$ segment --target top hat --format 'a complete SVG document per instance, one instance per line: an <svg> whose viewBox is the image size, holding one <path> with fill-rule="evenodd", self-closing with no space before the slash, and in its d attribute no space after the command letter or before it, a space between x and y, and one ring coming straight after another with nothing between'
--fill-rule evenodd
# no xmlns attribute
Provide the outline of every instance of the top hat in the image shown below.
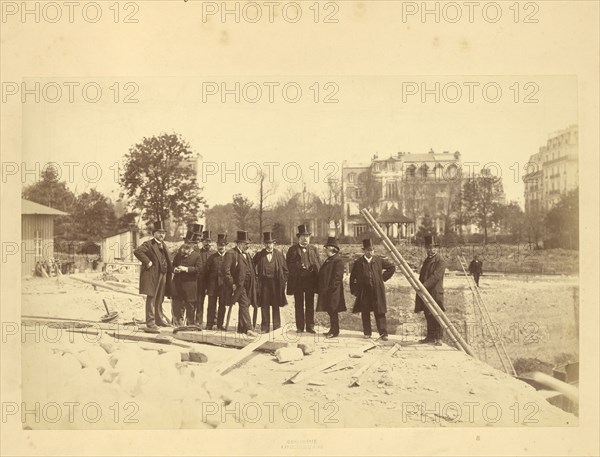
<svg viewBox="0 0 600 457"><path fill-rule="evenodd" d="M340 249L336 238L334 237L328 237L327 241L324 245L324 247L333 247L339 251L339 249Z"/></svg>
<svg viewBox="0 0 600 457"><path fill-rule="evenodd" d="M424 236L424 243L425 247L434 246L434 247L438 247L440 246L438 240L432 235L428 235Z"/></svg>
<svg viewBox="0 0 600 457"><path fill-rule="evenodd" d="M195 233L199 233L202 232L203 228L203 225L201 224L193 223L188 226L188 230L189 230Z"/></svg>
<svg viewBox="0 0 600 457"><path fill-rule="evenodd" d="M304 235L311 235L311 233L307 224L302 224L297 227L297 236Z"/></svg>
<svg viewBox="0 0 600 457"><path fill-rule="evenodd" d="M162 231L166 232L166 229L165 222L161 220L160 220L153 223L153 233L157 231Z"/></svg>
<svg viewBox="0 0 600 457"><path fill-rule="evenodd" d="M248 235L248 232L246 231L237 231L237 237L236 242L249 242L251 241Z"/></svg>
<svg viewBox="0 0 600 457"><path fill-rule="evenodd" d="M264 232L263 235L263 243L275 243L276 241L273 237L273 233L271 232Z"/></svg>
<svg viewBox="0 0 600 457"><path fill-rule="evenodd" d="M362 239L363 249L372 249L373 247L372 241L369 237L369 239Z"/></svg>
<svg viewBox="0 0 600 457"><path fill-rule="evenodd" d="M218 234L217 243L217 245L226 245L227 243L227 234Z"/></svg>
<svg viewBox="0 0 600 457"><path fill-rule="evenodd" d="M189 243L194 243L198 240L194 239L196 238L196 234L193 231L189 230L186 233L185 237L183 239L184 242Z"/></svg>
<svg viewBox="0 0 600 457"><path fill-rule="evenodd" d="M205 241L212 241L211 238L211 232L212 231L206 230L202 232L202 240Z"/></svg>

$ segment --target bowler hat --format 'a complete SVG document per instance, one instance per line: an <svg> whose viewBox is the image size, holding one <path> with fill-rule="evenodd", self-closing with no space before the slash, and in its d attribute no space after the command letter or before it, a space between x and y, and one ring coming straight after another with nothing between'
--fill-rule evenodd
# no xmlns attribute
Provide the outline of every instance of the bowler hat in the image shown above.
<svg viewBox="0 0 600 457"><path fill-rule="evenodd" d="M340 249L336 238L334 237L328 237L327 241L324 245L324 247L332 247L339 251L339 249Z"/></svg>
<svg viewBox="0 0 600 457"><path fill-rule="evenodd" d="M153 232L160 231L165 231L166 233L166 229L165 222L161 220L160 220L153 223Z"/></svg>
<svg viewBox="0 0 600 457"><path fill-rule="evenodd" d="M248 232L246 231L237 231L237 237L236 242L249 242L251 241L248 235Z"/></svg>
<svg viewBox="0 0 600 457"><path fill-rule="evenodd" d="M201 224L194 223L189 225L188 230L189 230L195 233L199 233L203 231L203 225Z"/></svg>
<svg viewBox="0 0 600 457"><path fill-rule="evenodd" d="M264 232L263 235L263 243L267 243L276 242L276 241L273 237L273 233L271 232Z"/></svg>
<svg viewBox="0 0 600 457"><path fill-rule="evenodd" d="M202 240L205 241L212 241L211 238L211 231L207 230L204 230L202 234Z"/></svg>
<svg viewBox="0 0 600 457"><path fill-rule="evenodd" d="M362 241L363 245L363 249L371 249L373 248L372 241L370 238L368 239L363 239Z"/></svg>
<svg viewBox="0 0 600 457"><path fill-rule="evenodd" d="M227 234L218 234L217 243L217 245L226 245L227 243Z"/></svg>
<svg viewBox="0 0 600 457"><path fill-rule="evenodd" d="M311 235L311 233L307 224L302 224L297 227L297 236L304 235Z"/></svg>

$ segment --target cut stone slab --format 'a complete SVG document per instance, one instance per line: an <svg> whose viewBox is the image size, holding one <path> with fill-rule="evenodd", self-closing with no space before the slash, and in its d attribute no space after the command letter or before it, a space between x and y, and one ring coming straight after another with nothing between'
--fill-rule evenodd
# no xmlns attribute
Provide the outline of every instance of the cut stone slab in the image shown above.
<svg viewBox="0 0 600 457"><path fill-rule="evenodd" d="M286 348L281 348L276 351L275 354L279 363L291 362L292 361L300 360L304 357L303 351L299 348L290 348L284 347Z"/></svg>
<svg viewBox="0 0 600 457"><path fill-rule="evenodd" d="M314 352L315 348L315 344L312 342L304 342L298 344L298 349L299 347L302 351L304 355L308 355Z"/></svg>

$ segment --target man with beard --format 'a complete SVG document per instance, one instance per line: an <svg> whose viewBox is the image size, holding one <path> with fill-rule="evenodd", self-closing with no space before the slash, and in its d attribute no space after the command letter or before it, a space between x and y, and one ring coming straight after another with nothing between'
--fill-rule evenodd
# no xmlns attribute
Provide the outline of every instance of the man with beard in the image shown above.
<svg viewBox="0 0 600 457"><path fill-rule="evenodd" d="M444 304L444 295L443 282L446 266L444 259L437 253L439 245L433 238L433 236L425 236L425 246L427 250L427 256L423 263L420 271L419 280L427 290L442 310L445 311ZM415 304L415 313L423 311L427 322L427 337L419 341L421 343L432 343L437 346L441 346L441 341L443 334L443 330L439 323L423 302L420 296L417 293Z"/></svg>
<svg viewBox="0 0 600 457"><path fill-rule="evenodd" d="M315 333L314 326L314 314L315 310L314 297L318 287L318 279L317 277L320 266L320 261L318 252L316 247L310 245L310 238L311 234L306 224L298 225L297 235L298 243L289 248L286 255L286 261L289 272L289 276L287 286L287 295L293 295L294 297L296 327L298 332L302 332L305 330L310 333Z"/></svg>
<svg viewBox="0 0 600 457"><path fill-rule="evenodd" d="M279 308L287 304L285 289L288 273L287 266L283 254L274 248L275 242L271 232L264 232L263 237L264 249L255 254L253 261L256 268L258 280L257 289L259 301L261 308L261 329L262 333L268 333L270 330L270 316L272 308L273 322L273 331L281 327L280 309Z"/></svg>
<svg viewBox="0 0 600 457"><path fill-rule="evenodd" d="M200 257L198 253L194 251L194 246L196 242L195 235L192 231L188 231L183 244L178 251L173 261L174 275L172 283L173 289L172 297L173 311L173 324L178 327L186 325L184 314L193 316L196 305L197 297L197 277L200 266ZM188 324L193 326L193 321Z"/></svg>
<svg viewBox="0 0 600 457"><path fill-rule="evenodd" d="M208 258L215 252L211 248L211 232L207 230L202 232L202 248L197 247L197 253L199 254L201 266L198 272L197 283L197 296L198 298L195 313L194 324L201 328L203 323L204 311L204 303L206 295L207 283L207 270Z"/></svg>
<svg viewBox="0 0 600 457"><path fill-rule="evenodd" d="M140 270L139 293L146 296L146 333L159 333L158 325L165 327L171 325L163 312L162 305L165 297L171 297L171 286L172 266L168 250L164 242L166 231L164 222L159 220L153 224L153 239L146 241L134 250L134 255L143 263Z"/></svg>
<svg viewBox="0 0 600 457"><path fill-rule="evenodd" d="M207 293L208 297L207 326L207 330L212 330L215 324L215 315L216 317L216 325L219 330L224 330L224 323L225 311L228 304L225 292L225 287L223 267L223 261L225 256L227 243L227 234L218 234L217 245L217 251L210 256L207 263ZM217 301L218 303L218 313L217 310Z"/></svg>
<svg viewBox="0 0 600 457"><path fill-rule="evenodd" d="M364 255L354 262L350 277L350 291L356 298L353 310L354 313L361 312L363 331L365 338L371 338L371 312L374 313L378 333L383 341L388 341L386 318L387 309L384 283L396 272L394 264L383 258L374 254L374 248L371 239L364 239L363 244Z"/></svg>
<svg viewBox="0 0 600 457"><path fill-rule="evenodd" d="M346 310L343 284L344 266L344 261L339 252L339 246L335 237L328 237L327 243L324 245L327 256L318 273L318 300L316 310L319 312L324 311L328 313L330 317L330 330L324 334L326 338L334 338L338 336L340 331L339 324L339 317L338 312Z"/></svg>
<svg viewBox="0 0 600 457"><path fill-rule="evenodd" d="M239 304L238 321L237 333L244 333L250 337L256 337L257 335L252 329L252 324L249 311L250 306L256 306L256 299L254 266L250 257L247 253L248 244L250 240L246 231L237 231L236 247L227 252L223 260L223 270L225 281L226 291L226 295L229 300L228 305Z"/></svg>

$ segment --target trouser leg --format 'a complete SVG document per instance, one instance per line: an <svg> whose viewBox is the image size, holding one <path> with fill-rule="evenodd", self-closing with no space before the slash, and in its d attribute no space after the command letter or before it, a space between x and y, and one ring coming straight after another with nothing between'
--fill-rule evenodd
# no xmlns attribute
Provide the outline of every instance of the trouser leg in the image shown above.
<svg viewBox="0 0 600 457"><path fill-rule="evenodd" d="M210 327L215 325L216 321L216 316L217 310L216 312L217 302L217 295L210 295L208 296L207 319L207 327Z"/></svg>
<svg viewBox="0 0 600 457"><path fill-rule="evenodd" d="M245 289L240 294L238 302L239 306L238 319L238 331L241 333L245 333L252 328L251 318L249 312L250 302L249 298Z"/></svg>
<svg viewBox="0 0 600 457"><path fill-rule="evenodd" d="M328 313L330 317L331 327L331 332L334 336L339 334L339 316L337 310L335 311L329 311Z"/></svg>
<svg viewBox="0 0 600 457"><path fill-rule="evenodd" d="M146 316L146 325L149 327L154 327L156 326L154 313L154 297L152 296L147 296L146 299L146 310L145 308Z"/></svg>
<svg viewBox="0 0 600 457"><path fill-rule="evenodd" d="M298 331L304 331L305 325L305 318L304 305L305 307L304 298L304 292L298 292L294 294L295 317L296 327Z"/></svg>
<svg viewBox="0 0 600 457"><path fill-rule="evenodd" d="M155 323L158 325L164 325L168 324L167 320L164 314L162 306L163 304L165 291L166 281L166 273L160 273L154 298L154 311Z"/></svg>
<svg viewBox="0 0 600 457"><path fill-rule="evenodd" d="M226 312L227 303L226 302L226 298L225 294L223 290L220 290L217 297L218 299L217 326L221 329L224 325L224 321Z"/></svg>
<svg viewBox="0 0 600 457"><path fill-rule="evenodd" d="M280 308L279 306L275 305L272 307L273 321L273 330L279 329L281 327Z"/></svg>
<svg viewBox="0 0 600 457"><path fill-rule="evenodd" d="M379 313L375 312L375 319L378 332L380 336L388 336L387 325L386 317L385 313Z"/></svg>
<svg viewBox="0 0 600 457"><path fill-rule="evenodd" d="M205 293L198 295L198 299L196 303L195 312L195 317L194 324L200 327L202 327L203 320L204 316L204 309Z"/></svg>
<svg viewBox="0 0 600 457"><path fill-rule="evenodd" d="M361 313L363 332L364 334L370 336L372 333L370 314L371 313L367 310L362 310Z"/></svg>
<svg viewBox="0 0 600 457"><path fill-rule="evenodd" d="M315 294L312 292L305 292L305 306L306 328L308 330L314 330L314 319L315 307L314 298Z"/></svg>

